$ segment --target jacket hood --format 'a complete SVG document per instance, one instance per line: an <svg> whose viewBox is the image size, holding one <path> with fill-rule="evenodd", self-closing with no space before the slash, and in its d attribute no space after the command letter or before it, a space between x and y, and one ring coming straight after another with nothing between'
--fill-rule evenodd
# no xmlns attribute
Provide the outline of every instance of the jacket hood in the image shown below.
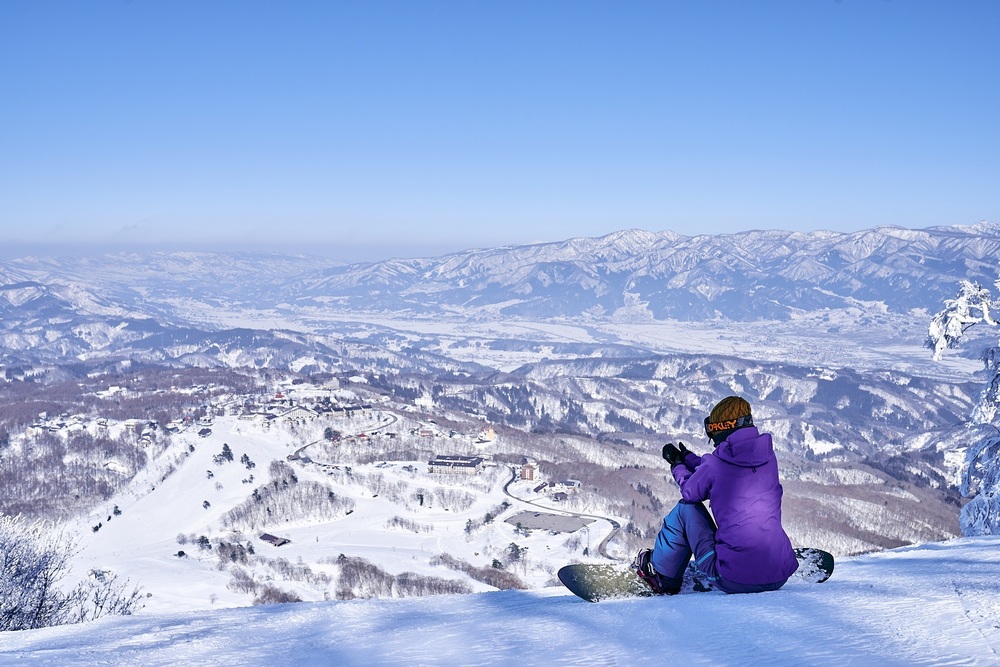
<svg viewBox="0 0 1000 667"><path fill-rule="evenodd" d="M772 438L769 433L761 434L755 426L738 429L716 447L715 456L728 463L742 467L750 468L761 466L769 462L773 456Z"/></svg>

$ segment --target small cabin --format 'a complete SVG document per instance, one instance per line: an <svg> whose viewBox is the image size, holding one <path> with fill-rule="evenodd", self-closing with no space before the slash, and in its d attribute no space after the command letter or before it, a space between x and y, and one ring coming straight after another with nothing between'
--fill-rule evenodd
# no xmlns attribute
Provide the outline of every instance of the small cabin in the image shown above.
<svg viewBox="0 0 1000 667"><path fill-rule="evenodd" d="M291 540L287 538L283 538L266 533L260 536L261 540L269 543L276 547L282 546L291 542Z"/></svg>

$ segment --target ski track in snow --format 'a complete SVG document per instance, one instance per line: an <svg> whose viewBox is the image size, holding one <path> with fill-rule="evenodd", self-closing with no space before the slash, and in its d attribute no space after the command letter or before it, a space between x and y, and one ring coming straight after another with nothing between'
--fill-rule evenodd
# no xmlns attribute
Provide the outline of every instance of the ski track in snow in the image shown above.
<svg viewBox="0 0 1000 667"><path fill-rule="evenodd" d="M0 664L35 665L449 665L525 664L530 665L867 665L997 665L1000 642L1000 537L960 539L842 560L829 583L815 585L794 580L776 593L736 596L713 593L586 604L559 588L408 599L306 603L103 619L90 624L0 634Z"/></svg>

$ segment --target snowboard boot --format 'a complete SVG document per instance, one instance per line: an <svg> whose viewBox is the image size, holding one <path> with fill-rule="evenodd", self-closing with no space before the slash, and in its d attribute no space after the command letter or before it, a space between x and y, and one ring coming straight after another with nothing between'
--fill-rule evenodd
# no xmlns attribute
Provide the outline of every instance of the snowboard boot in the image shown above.
<svg viewBox="0 0 1000 667"><path fill-rule="evenodd" d="M655 594L674 595L680 592L680 584L669 580L655 571L650 560L652 551L651 549L644 549L639 551L634 560L632 565L635 570L637 575Z"/></svg>

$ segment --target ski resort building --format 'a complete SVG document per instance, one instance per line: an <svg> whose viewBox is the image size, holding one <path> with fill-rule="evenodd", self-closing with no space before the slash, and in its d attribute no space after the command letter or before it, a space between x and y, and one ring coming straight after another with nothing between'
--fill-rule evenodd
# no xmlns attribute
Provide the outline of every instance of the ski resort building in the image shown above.
<svg viewBox="0 0 1000 667"><path fill-rule="evenodd" d="M283 421L287 422L300 423L313 420L318 416L317 412L307 407L300 405L296 405L281 414L279 418Z"/></svg>
<svg viewBox="0 0 1000 667"><path fill-rule="evenodd" d="M452 455L438 455L435 459L428 462L428 473L450 473L472 475L478 474L484 461L479 457L471 457Z"/></svg>
<svg viewBox="0 0 1000 667"><path fill-rule="evenodd" d="M291 540L287 538L278 537L268 533L265 533L260 536L261 540L269 543L276 547L282 546L291 542Z"/></svg>

